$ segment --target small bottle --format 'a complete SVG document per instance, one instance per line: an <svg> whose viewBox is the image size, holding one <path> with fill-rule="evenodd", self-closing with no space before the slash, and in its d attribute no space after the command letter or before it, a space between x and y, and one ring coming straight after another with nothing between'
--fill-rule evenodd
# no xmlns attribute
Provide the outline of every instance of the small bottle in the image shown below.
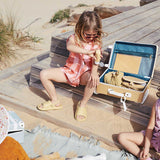
<svg viewBox="0 0 160 160"><path fill-rule="evenodd" d="M100 50L96 50L95 54L96 60L95 58L95 63L97 66L100 62L101 56L101 51Z"/></svg>
<svg viewBox="0 0 160 160"><path fill-rule="evenodd" d="M108 67L110 65L106 64L102 63L104 62L100 62L99 65L101 67Z"/></svg>

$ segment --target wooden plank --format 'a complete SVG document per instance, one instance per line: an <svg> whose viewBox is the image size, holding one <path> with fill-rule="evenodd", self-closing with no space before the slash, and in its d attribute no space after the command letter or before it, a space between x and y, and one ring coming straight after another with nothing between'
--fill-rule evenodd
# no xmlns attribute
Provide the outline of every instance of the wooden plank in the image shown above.
<svg viewBox="0 0 160 160"><path fill-rule="evenodd" d="M156 87L160 86L160 71L159 70L155 70L154 73L153 78L151 82L152 86Z"/></svg>
<svg viewBox="0 0 160 160"><path fill-rule="evenodd" d="M50 66L51 58L49 57L43 60L38 62L39 63L32 64L32 67L35 67L41 69L52 67Z"/></svg>
<svg viewBox="0 0 160 160"><path fill-rule="evenodd" d="M74 30L66 32L56 35L57 36L53 35L52 37L57 37L65 39L67 39L69 36L70 35L74 33Z"/></svg>
<svg viewBox="0 0 160 160"><path fill-rule="evenodd" d="M52 37L51 40L51 45L50 49L51 53L50 51L50 57L53 57L53 53L56 53L64 56L68 56L69 54L69 53L66 48L66 39L64 38L56 37Z"/></svg>
<svg viewBox="0 0 160 160"><path fill-rule="evenodd" d="M146 26L146 24L142 22L146 17L146 19L150 18L149 21L144 21L148 23L153 23L151 22L155 20L153 19L152 21L152 15L153 17L153 18L157 19L160 18L156 16L160 14L159 13L160 7L158 7L158 8L144 12L143 13L138 15L139 16L133 16L129 18L123 20L112 25L112 28L111 26L103 27L103 31L107 32L109 34L114 34L116 32L125 28L128 28L129 26L133 26L134 29L134 25L138 23L138 25L139 23L141 27ZM103 41L107 40L106 41L110 38L106 37L106 39L104 36Z"/></svg>
<svg viewBox="0 0 160 160"><path fill-rule="evenodd" d="M156 34L155 37L152 37L152 36L154 33L159 32L160 26L160 16L157 20L156 18L155 21L151 23L150 24L145 26L146 27L140 28L135 32L134 32L127 36L121 39L125 41L130 41L142 43L145 42L143 43L148 43L155 44L159 38ZM151 37L154 39L150 39Z"/></svg>
<svg viewBox="0 0 160 160"><path fill-rule="evenodd" d="M107 46L106 47L111 44L113 44L115 40L129 41L134 42L138 42L139 39L144 36L144 37L150 33L151 33L155 30L159 29L160 23L158 20L159 20L159 16L158 19L156 14L155 16L153 16L154 23L150 23L149 19L151 18L149 17L143 20L138 23L131 25L118 31L114 33L113 33L106 38L106 40L103 40L103 45ZM143 25L143 22L146 26L144 28L144 26L140 24L142 23Z"/></svg>
<svg viewBox="0 0 160 160"><path fill-rule="evenodd" d="M151 34L149 34L146 36L138 40L140 43L146 43L155 44L155 41L156 43L158 39L159 41L160 29L160 18L159 21L159 27L156 31L155 29ZM157 27L156 25L155 28Z"/></svg>
<svg viewBox="0 0 160 160"><path fill-rule="evenodd" d="M157 42L155 44L159 46L160 46L160 37L158 41L157 39Z"/></svg>
<svg viewBox="0 0 160 160"><path fill-rule="evenodd" d="M156 63L156 69L160 71L160 39L155 43L158 47L159 45L158 49L159 48L158 51L158 53ZM160 82L159 81L159 83L160 83Z"/></svg>
<svg viewBox="0 0 160 160"><path fill-rule="evenodd" d="M160 6L160 0L159 0L157 1L156 1L152 3L145 5L141 7L138 7L134 9L127 11L117 15L107 18L103 20L102 19L102 24L104 28L105 26L113 24L118 22L124 19L129 18L131 17L139 14L146 11L147 10L149 10Z"/></svg>
<svg viewBox="0 0 160 160"><path fill-rule="evenodd" d="M43 86L42 85L40 79L33 76L30 77L29 85L30 87L34 87L40 89L45 89L41 87Z"/></svg>
<svg viewBox="0 0 160 160"><path fill-rule="evenodd" d="M137 42L141 43L154 44L160 47L160 40L159 36L160 32L160 19L158 20L154 23L153 23L148 26L146 26L146 27L139 30L135 33L133 33L130 35L124 38L121 39L125 41L130 41ZM157 56L155 69L158 70L160 70L160 50L158 50Z"/></svg>
<svg viewBox="0 0 160 160"><path fill-rule="evenodd" d="M64 66L64 65L66 61L67 57L62 56L57 54L54 54L56 55L52 58L49 58L51 57L44 59L46 60L41 61L38 63L33 64L32 67L42 69L52 67L60 67Z"/></svg>
<svg viewBox="0 0 160 160"><path fill-rule="evenodd" d="M40 76L40 72L42 69L32 67L30 72L30 81L33 81L31 80L32 78L37 80L41 79L40 78L39 74Z"/></svg>

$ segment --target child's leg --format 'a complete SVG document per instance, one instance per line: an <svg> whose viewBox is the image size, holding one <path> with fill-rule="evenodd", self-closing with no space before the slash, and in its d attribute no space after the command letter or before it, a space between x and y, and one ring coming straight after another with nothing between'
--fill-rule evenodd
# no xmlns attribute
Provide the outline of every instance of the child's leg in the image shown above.
<svg viewBox="0 0 160 160"><path fill-rule="evenodd" d="M84 92L84 94L79 106L79 107L83 107L85 108L88 101L92 95L95 89L94 87L90 87L90 85L88 85L92 82L89 81L90 77L90 72L86 72L81 76L80 83L82 85L86 85ZM84 112L84 108L83 111L83 112L79 112L78 114L75 114L77 121L79 118L79 121L84 120L85 120L86 116L87 116L86 113L86 111ZM85 113L85 114L85 115L81 114L84 113Z"/></svg>
<svg viewBox="0 0 160 160"><path fill-rule="evenodd" d="M141 156L140 155L140 151L141 151L139 147L139 146L143 146L144 144L144 136L142 132L130 132L128 133L120 133L118 136L118 140L123 147L131 153L137 157Z"/></svg>
<svg viewBox="0 0 160 160"><path fill-rule="evenodd" d="M86 85L85 90L84 88L84 93L83 97L81 101L81 105L79 106L84 107L85 107L88 101L93 94L93 93L95 89L95 87L90 87L90 85L88 85L92 82L89 81L90 77L90 72L88 71L89 72L85 72L81 77L80 85L81 84L82 85Z"/></svg>
<svg viewBox="0 0 160 160"><path fill-rule="evenodd" d="M67 83L67 81L66 77L63 72L62 72L60 68L49 68L51 69L46 69L41 71L40 74L40 79L49 96L51 100L51 102L57 101L58 99L56 93L56 91L54 85L52 81L60 82L63 83ZM59 105L58 103L57 105Z"/></svg>

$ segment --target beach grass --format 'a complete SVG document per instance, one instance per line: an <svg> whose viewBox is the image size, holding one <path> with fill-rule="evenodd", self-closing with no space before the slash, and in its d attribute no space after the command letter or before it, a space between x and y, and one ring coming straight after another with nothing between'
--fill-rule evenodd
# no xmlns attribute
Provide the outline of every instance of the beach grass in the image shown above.
<svg viewBox="0 0 160 160"><path fill-rule="evenodd" d="M82 3L79 4L75 7L87 7L89 5L85 4L80 4Z"/></svg>
<svg viewBox="0 0 160 160"><path fill-rule="evenodd" d="M29 43L26 42L32 42L37 43L41 41L42 39L42 38L35 36L32 35L28 32L23 32L22 30L18 29L17 28L18 22L15 15L12 14L11 15L9 11L7 15L6 13L5 19L0 13L0 60L1 62L4 61L7 63L7 60L14 57L15 58L16 56L14 52L13 46L25 47L30 47Z"/></svg>
<svg viewBox="0 0 160 160"><path fill-rule="evenodd" d="M69 17L70 13L70 9L65 9L63 10L59 10L59 11L55 13L55 15L51 18L50 23L60 22L64 19L70 18Z"/></svg>
<svg viewBox="0 0 160 160"><path fill-rule="evenodd" d="M10 33L9 35L8 28L9 28L5 23L1 17L0 19L0 59L1 61L2 57L9 57L10 53L11 53L10 49L9 45L10 47Z"/></svg>
<svg viewBox="0 0 160 160"><path fill-rule="evenodd" d="M52 18L51 18L49 23L53 23L60 22L65 19L69 18L70 14L70 12L71 12L69 8L61 10L60 10L56 12ZM75 6L76 8L81 7L85 7L89 5L85 4L80 4L82 3L79 4Z"/></svg>
<svg viewBox="0 0 160 160"><path fill-rule="evenodd" d="M69 18L71 10L70 12L70 8L68 8L66 9L60 10L55 13L53 17L52 15L52 17L49 22L49 23L53 23L60 22L65 19ZM75 8L82 7L86 7L89 5L81 3L79 5L78 3L75 7ZM120 0L118 1L122 1L124 0Z"/></svg>

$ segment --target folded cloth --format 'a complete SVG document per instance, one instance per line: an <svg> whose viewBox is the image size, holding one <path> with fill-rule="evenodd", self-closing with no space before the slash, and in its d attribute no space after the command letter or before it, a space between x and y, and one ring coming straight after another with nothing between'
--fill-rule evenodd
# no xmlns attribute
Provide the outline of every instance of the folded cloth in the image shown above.
<svg viewBox="0 0 160 160"><path fill-rule="evenodd" d="M16 141L16 140L11 137L7 136L4 140L0 145L0 160L30 160L30 159L23 148L20 144L20 143Z"/></svg>
<svg viewBox="0 0 160 160"><path fill-rule="evenodd" d="M130 88L134 90L141 91L143 90L145 86L140 84L136 84L127 82L122 82L122 86L125 87Z"/></svg>
<svg viewBox="0 0 160 160"><path fill-rule="evenodd" d="M146 83L147 82L143 80L135 77L129 76L124 76L122 79L122 83L121 83L123 87L125 87L140 91L142 91L145 87Z"/></svg>
<svg viewBox="0 0 160 160"><path fill-rule="evenodd" d="M81 157L73 158L69 160L106 160L106 154L105 153L101 153L101 154L94 156L88 155Z"/></svg>
<svg viewBox="0 0 160 160"><path fill-rule="evenodd" d="M139 78L138 78L131 76L123 76L123 78L122 79L128 82L138 84L146 84L146 81Z"/></svg>
<svg viewBox="0 0 160 160"><path fill-rule="evenodd" d="M59 156L61 155L57 152L54 152L54 153L47 155L43 155L37 158L31 160L65 160L65 158Z"/></svg>
<svg viewBox="0 0 160 160"><path fill-rule="evenodd" d="M8 133L9 120L8 113L4 106L0 104L0 145L6 137Z"/></svg>

